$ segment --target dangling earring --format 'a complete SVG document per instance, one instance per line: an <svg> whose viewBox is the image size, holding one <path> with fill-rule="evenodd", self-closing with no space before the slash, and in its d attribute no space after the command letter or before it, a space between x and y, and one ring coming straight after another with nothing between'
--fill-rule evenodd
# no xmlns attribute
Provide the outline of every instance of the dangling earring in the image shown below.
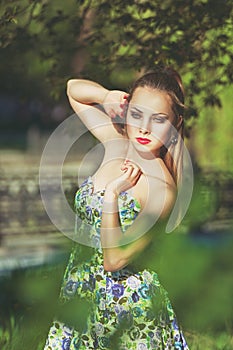
<svg viewBox="0 0 233 350"><path fill-rule="evenodd" d="M170 141L172 145L176 145L178 141L178 138L175 136L174 135L171 139L171 141Z"/></svg>

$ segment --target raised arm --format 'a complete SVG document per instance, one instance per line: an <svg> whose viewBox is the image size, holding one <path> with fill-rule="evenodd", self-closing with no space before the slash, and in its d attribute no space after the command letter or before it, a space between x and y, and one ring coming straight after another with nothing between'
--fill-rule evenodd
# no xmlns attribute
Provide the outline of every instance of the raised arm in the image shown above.
<svg viewBox="0 0 233 350"><path fill-rule="evenodd" d="M67 94L71 105L73 109L78 115L81 120L92 133L96 137L101 141L107 141L114 138L122 137L117 131L114 126L111 119L115 117L115 115L120 115L124 101L125 92L116 90L109 90L97 83L92 81L80 79L70 79L67 84ZM105 110L97 109L95 106L99 104L103 106Z"/></svg>
<svg viewBox="0 0 233 350"><path fill-rule="evenodd" d="M79 103L77 108L80 111L81 106L79 106L81 104L91 104L96 103L103 104L103 102L106 96L109 92L109 90L105 88L101 85L95 82L89 80L79 79L72 79L68 81L67 86L67 93L69 98L74 101Z"/></svg>

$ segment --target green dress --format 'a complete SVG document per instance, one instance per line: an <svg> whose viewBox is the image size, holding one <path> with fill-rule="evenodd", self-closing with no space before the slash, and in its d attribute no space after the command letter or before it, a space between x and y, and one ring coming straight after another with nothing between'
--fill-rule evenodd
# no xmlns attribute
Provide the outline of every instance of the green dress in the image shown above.
<svg viewBox="0 0 233 350"><path fill-rule="evenodd" d="M64 303L76 297L83 298L90 302L91 308L86 325L81 331L65 324L62 320L55 321L51 327L44 350L105 349L137 349L141 350L148 349L170 349L189 350L182 333L177 324L176 318L166 292L161 285L155 272L147 269L136 270L130 265L116 272L108 272L104 270L102 250L99 245L100 237L101 215L104 194L104 190L94 192L93 179L89 177L81 186L75 195L75 208L78 215L82 220L83 225L89 224L90 230L90 238L97 247L90 256L83 261L80 260L82 245L76 243L71 253L61 289L61 298ZM136 199L130 196L128 192L122 192L119 196L118 201L120 221L123 233L132 224L140 211L140 205ZM82 233L82 224L78 231ZM78 309L73 311L78 313Z"/></svg>

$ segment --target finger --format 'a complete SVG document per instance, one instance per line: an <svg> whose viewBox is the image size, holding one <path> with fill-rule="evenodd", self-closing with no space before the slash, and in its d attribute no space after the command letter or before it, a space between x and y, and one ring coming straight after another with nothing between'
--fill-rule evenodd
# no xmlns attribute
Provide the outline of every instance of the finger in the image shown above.
<svg viewBox="0 0 233 350"><path fill-rule="evenodd" d="M125 169L125 174L126 172L128 176L132 176L132 174L134 170L134 166L131 164L126 164L125 167L126 171Z"/></svg>
<svg viewBox="0 0 233 350"><path fill-rule="evenodd" d="M135 166L131 174L132 177L137 177L139 175L140 176L141 175L141 171L140 168L136 167Z"/></svg>
<svg viewBox="0 0 233 350"><path fill-rule="evenodd" d="M142 174L142 173L140 170L135 177L136 181L137 182L141 176Z"/></svg>
<svg viewBox="0 0 233 350"><path fill-rule="evenodd" d="M138 165L127 159L124 161L124 164L127 166L131 165L129 166L131 166L136 169L136 168L139 169L140 169Z"/></svg>
<svg viewBox="0 0 233 350"><path fill-rule="evenodd" d="M128 101L127 100L129 96L129 94L128 93L124 93L122 96L122 100L121 98L122 102Z"/></svg>
<svg viewBox="0 0 233 350"><path fill-rule="evenodd" d="M124 164L135 164L133 162L128 159L125 159Z"/></svg>
<svg viewBox="0 0 233 350"><path fill-rule="evenodd" d="M131 185L131 187L135 186L140 178L141 174L141 172L140 171L136 171L135 168L129 177L127 177L126 181L130 181L129 182Z"/></svg>
<svg viewBox="0 0 233 350"><path fill-rule="evenodd" d="M124 171L126 176L129 177L130 177L133 171L133 166L131 164L127 164L125 167L125 170Z"/></svg>
<svg viewBox="0 0 233 350"><path fill-rule="evenodd" d="M122 108L121 109L117 111L117 114L122 120L125 116L125 111L124 107Z"/></svg>
<svg viewBox="0 0 233 350"><path fill-rule="evenodd" d="M121 109L125 109L125 108L128 104L127 100L124 100L121 104L120 102L120 107Z"/></svg>
<svg viewBox="0 0 233 350"><path fill-rule="evenodd" d="M128 101L126 100L124 100L123 103L120 104L121 111L120 115L121 113L121 117L125 117L127 113L128 103Z"/></svg>
<svg viewBox="0 0 233 350"><path fill-rule="evenodd" d="M128 164L128 160L125 160L121 166L121 170L124 171L126 171L128 169L127 164Z"/></svg>

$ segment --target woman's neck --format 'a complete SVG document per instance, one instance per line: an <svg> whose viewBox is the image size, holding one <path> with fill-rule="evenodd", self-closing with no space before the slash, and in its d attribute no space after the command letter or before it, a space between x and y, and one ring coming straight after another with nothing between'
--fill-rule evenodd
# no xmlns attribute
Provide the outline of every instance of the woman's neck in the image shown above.
<svg viewBox="0 0 233 350"><path fill-rule="evenodd" d="M155 156L148 152L148 153L141 152L139 153L134 147L131 142L129 142L128 147L128 149L126 155L126 159L129 159L140 167L145 175L149 175L149 176L153 174L158 170L158 166L161 166L161 162L163 162L164 161L160 158Z"/></svg>

